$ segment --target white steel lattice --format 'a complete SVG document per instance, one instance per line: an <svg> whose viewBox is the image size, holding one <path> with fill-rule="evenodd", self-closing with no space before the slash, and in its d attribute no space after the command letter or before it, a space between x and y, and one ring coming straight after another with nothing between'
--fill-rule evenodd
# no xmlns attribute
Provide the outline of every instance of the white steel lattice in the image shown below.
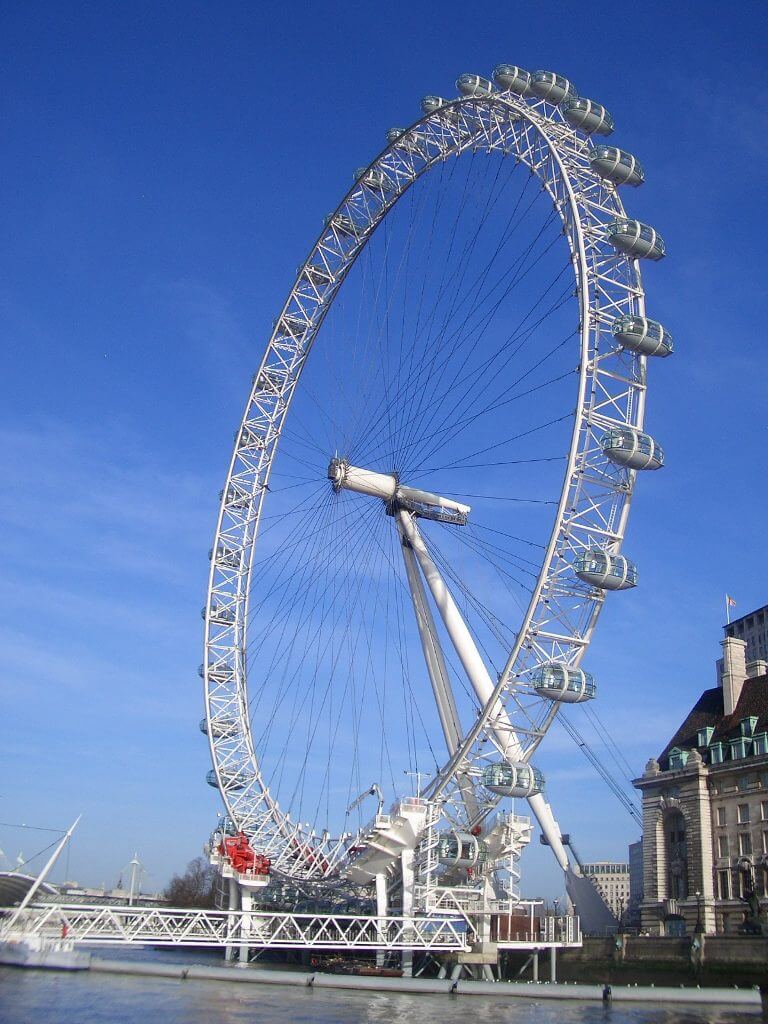
<svg viewBox="0 0 768 1024"><path fill-rule="evenodd" d="M36 935L55 939L65 934L68 940L89 945L157 945L221 947L246 942L250 948L386 950L417 949L428 951L459 951L467 948L466 925L461 919L276 913L252 911L228 911L117 906L48 904L26 909L14 932L14 937Z"/></svg>
<svg viewBox="0 0 768 1024"><path fill-rule="evenodd" d="M543 100L522 98L508 91L453 101L415 123L377 157L337 207L301 269L269 339L248 400L223 491L212 558L205 618L204 674L209 743L218 782L228 812L237 827L251 836L279 872L305 878L333 878L350 844L350 837L317 837L289 819L268 790L255 752L248 719L246 645L251 569L264 498L284 422L310 348L344 278L380 222L417 179L439 163L469 150L509 154L536 174L559 215L571 254L579 307L580 357L574 376L576 415L557 512L532 596L496 690L457 751L424 791L431 799L450 798L457 773L481 761L480 741L490 737L488 719L497 697L501 701L529 759L558 711L558 704L534 692L529 673L542 662L557 661L577 668L591 638L605 595L576 578L573 565L581 554L596 547L615 554L621 549L636 473L606 460L598 439L614 425L642 429L646 390L645 358L617 346L610 327L617 316L644 315L644 295L637 261L618 253L608 239L608 224L626 214L616 188L596 174L589 162L590 139L566 123L558 107ZM212 722L235 722L235 728L218 736ZM483 794L485 812L496 801Z"/></svg>

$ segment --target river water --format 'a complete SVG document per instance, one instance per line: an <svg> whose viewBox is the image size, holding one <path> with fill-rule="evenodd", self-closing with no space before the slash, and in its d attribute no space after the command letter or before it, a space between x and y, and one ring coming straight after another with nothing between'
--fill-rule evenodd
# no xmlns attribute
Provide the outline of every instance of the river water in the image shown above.
<svg viewBox="0 0 768 1024"><path fill-rule="evenodd" d="M0 967L0 1024L213 1024L371 1024L467 1024L478 1020L485 1024L593 1024L754 1024L762 1019L759 1014L681 1006L665 1008L651 1005L609 1006L562 1001L548 1002L486 998L327 991L309 988L255 985L191 979L185 980L79 972L45 972ZM192 963L219 963L199 954L147 952L125 958ZM116 951L108 950L104 958L117 959Z"/></svg>

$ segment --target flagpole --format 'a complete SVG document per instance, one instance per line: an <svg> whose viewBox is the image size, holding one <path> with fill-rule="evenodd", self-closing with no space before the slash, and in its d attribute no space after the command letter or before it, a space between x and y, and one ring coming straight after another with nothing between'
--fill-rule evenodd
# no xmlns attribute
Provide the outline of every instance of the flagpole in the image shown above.
<svg viewBox="0 0 768 1024"><path fill-rule="evenodd" d="M730 604L728 599L728 595L726 593L725 600L726 614L727 624L730 624Z"/></svg>

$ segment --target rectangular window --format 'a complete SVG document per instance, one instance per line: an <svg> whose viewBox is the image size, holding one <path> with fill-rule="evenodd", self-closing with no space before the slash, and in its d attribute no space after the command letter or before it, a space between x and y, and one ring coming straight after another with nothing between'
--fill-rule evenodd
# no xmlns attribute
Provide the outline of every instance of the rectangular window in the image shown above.
<svg viewBox="0 0 768 1024"><path fill-rule="evenodd" d="M725 826L727 823L726 806L721 806L717 808L717 822L718 826ZM768 801L764 802L768 804Z"/></svg>
<svg viewBox="0 0 768 1024"><path fill-rule="evenodd" d="M719 898L725 900L730 899L731 892L730 887L730 872L727 870L718 871L718 892Z"/></svg>
<svg viewBox="0 0 768 1024"><path fill-rule="evenodd" d="M752 751L753 755L768 754L768 733L764 731L763 732L755 734L752 741Z"/></svg>
<svg viewBox="0 0 768 1024"><path fill-rule="evenodd" d="M718 837L718 856L723 857L729 857L729 841L727 835L722 835Z"/></svg>
<svg viewBox="0 0 768 1024"><path fill-rule="evenodd" d="M671 770L675 770L684 768L688 759L689 751L674 747L670 751L668 757L669 767Z"/></svg>
<svg viewBox="0 0 768 1024"><path fill-rule="evenodd" d="M768 821L768 800L761 800L761 821Z"/></svg>
<svg viewBox="0 0 768 1024"><path fill-rule="evenodd" d="M748 776L740 776L737 781L737 789L741 792L747 791L750 787L750 780Z"/></svg>
<svg viewBox="0 0 768 1024"><path fill-rule="evenodd" d="M724 745L720 741L711 745L709 749L710 755L710 764L718 764L723 763L724 757Z"/></svg>
<svg viewBox="0 0 768 1024"><path fill-rule="evenodd" d="M752 853L751 833L739 833L739 854L742 856L750 856Z"/></svg>
<svg viewBox="0 0 768 1024"><path fill-rule="evenodd" d="M762 854L768 854L768 831L764 831L762 834Z"/></svg>
<svg viewBox="0 0 768 1024"><path fill-rule="evenodd" d="M714 727L708 726L698 731L697 740L697 746L701 747L708 746L711 740L714 731Z"/></svg>
<svg viewBox="0 0 768 1024"><path fill-rule="evenodd" d="M734 759L738 759L746 757L751 742L745 737L741 737L729 741L731 756Z"/></svg>
<svg viewBox="0 0 768 1024"><path fill-rule="evenodd" d="M746 900L748 897L748 875L746 871L737 870L735 873L735 879L734 890L739 899Z"/></svg>
<svg viewBox="0 0 768 1024"><path fill-rule="evenodd" d="M750 822L750 813L749 804L743 803L744 804L738 804L737 812L738 811L737 817L738 823L743 824Z"/></svg>

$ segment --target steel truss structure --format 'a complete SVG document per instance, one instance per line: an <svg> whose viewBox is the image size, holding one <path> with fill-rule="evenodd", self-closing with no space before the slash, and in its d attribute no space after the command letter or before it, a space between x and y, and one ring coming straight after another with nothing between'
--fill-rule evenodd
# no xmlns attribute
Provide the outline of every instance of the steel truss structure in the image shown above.
<svg viewBox="0 0 768 1024"><path fill-rule="evenodd" d="M121 944L225 947L244 943L250 948L378 951L385 950L462 951L467 949L466 922L462 920L342 915L325 915L182 909L64 904L47 904L27 909L18 923L19 934L57 938L63 934L73 941L90 945L116 945Z"/></svg>
<svg viewBox="0 0 768 1024"><path fill-rule="evenodd" d="M500 153L524 165L539 181L559 217L570 254L578 306L579 353L574 392L575 416L559 499L533 591L500 677L491 681L487 671L479 690L483 707L471 727L448 742L449 758L421 792L437 808L464 801L469 824L483 823L500 798L480 784L481 768L491 754L519 762L529 762L561 706L533 686L533 673L550 662L578 670L591 639L606 591L576 574L578 561L595 550L614 557L621 551L637 470L607 458L601 440L611 430L628 430L635 437L643 428L646 391L646 355L618 344L612 327L624 317L645 317L645 298L637 259L614 243L614 225L628 219L616 185L594 169L591 137L569 123L559 105L537 95L485 88L442 104L401 133L363 171L335 210L302 266L272 332L249 395L222 495L212 556L205 619L204 675L207 732L218 786L231 819L272 862L274 869L288 876L318 881L340 878L353 847L357 852L373 834L317 835L288 817L270 791L256 753L249 720L246 658L252 567L265 499L281 435L309 353L344 280L387 215L415 183L434 168L465 153ZM429 567L419 545L418 514L402 502L395 511L406 554L417 619L425 612L420 572L429 584ZM563 868L568 865L557 827L543 798L531 795L530 803ZM432 677L439 676L438 655L434 653Z"/></svg>
<svg viewBox="0 0 768 1024"><path fill-rule="evenodd" d="M379 951L467 952L471 947L465 919L273 913L249 911L223 911L179 908L47 903L26 908L11 934L16 938L35 936L54 940L64 936L75 943L92 946L151 945L229 947L242 944L251 949L283 949ZM543 917L541 929L527 928L500 939L496 945L501 949L562 947L581 945L579 918L571 916Z"/></svg>

